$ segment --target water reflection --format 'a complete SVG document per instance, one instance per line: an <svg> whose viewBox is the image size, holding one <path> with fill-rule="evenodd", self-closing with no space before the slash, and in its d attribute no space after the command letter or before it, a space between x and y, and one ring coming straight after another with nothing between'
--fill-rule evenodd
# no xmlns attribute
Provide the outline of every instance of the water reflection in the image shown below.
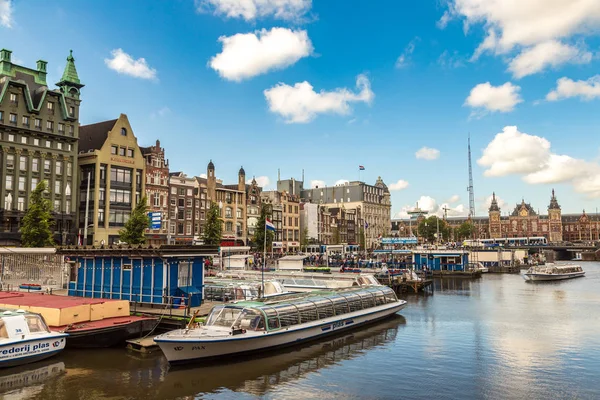
<svg viewBox="0 0 600 400"><path fill-rule="evenodd" d="M0 393L5 399L16 398L14 399L30 398L34 396L43 389L43 383L48 380L57 377L65 372L65 366L63 362L49 361L45 361L28 365L2 370L0 374Z"/></svg>
<svg viewBox="0 0 600 400"><path fill-rule="evenodd" d="M320 369L329 367L345 360L349 360L360 356L369 350L395 341L399 326L407 323L403 316L398 315L374 325L302 347L296 347L264 357L251 359L247 358L238 362L197 368L173 369L168 373L158 392L158 399L189 396L201 393L214 392L223 388L261 396L271 388L293 380L299 379Z"/></svg>

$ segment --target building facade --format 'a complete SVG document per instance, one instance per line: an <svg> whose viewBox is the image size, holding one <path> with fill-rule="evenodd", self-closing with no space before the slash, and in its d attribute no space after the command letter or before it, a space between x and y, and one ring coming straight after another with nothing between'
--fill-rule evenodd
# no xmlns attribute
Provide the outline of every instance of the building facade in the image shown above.
<svg viewBox="0 0 600 400"><path fill-rule="evenodd" d="M201 206L198 197L199 189L199 185L195 177L189 177L182 172L172 172L169 177L169 216L167 224L168 235L167 236L167 243L172 244L193 244L195 240L199 240L199 229L196 231L196 211Z"/></svg>
<svg viewBox="0 0 600 400"><path fill-rule="evenodd" d="M169 200L169 163L165 156L165 150L160 146L159 139L154 146L140 148L145 159L145 192L147 199L149 212L160 214L161 227L157 229L148 229L147 234L147 243L151 245L156 245L167 244L168 240Z"/></svg>
<svg viewBox="0 0 600 400"><path fill-rule="evenodd" d="M246 224L247 228L247 233L248 241L251 242L254 237L261 211L262 204L261 201L261 196L262 188L258 186L257 181L253 178L250 184L246 184L246 204L247 220Z"/></svg>
<svg viewBox="0 0 600 400"><path fill-rule="evenodd" d="M72 54L67 57L67 63L61 79L56 85L59 89L49 90L47 83L47 62L39 59L35 70L12 63L10 50L2 49L0 53L0 145L3 149L0 153L0 197L2 201L0 208L0 245L19 245L21 236L19 232L22 219L29 203L31 193L42 179L47 182L47 197L53 206L54 227L54 238L56 243L65 245L75 242L76 222L75 186L78 181L76 164L78 151L79 125L80 89L84 86L79 79Z"/></svg>
<svg viewBox="0 0 600 400"><path fill-rule="evenodd" d="M80 180L78 185L79 197L78 211L79 243L91 245L112 244L119 241L119 232L129 219L132 211L145 193L145 168L146 162L126 115L121 113L118 119L82 126L80 130L80 151L78 158Z"/></svg>

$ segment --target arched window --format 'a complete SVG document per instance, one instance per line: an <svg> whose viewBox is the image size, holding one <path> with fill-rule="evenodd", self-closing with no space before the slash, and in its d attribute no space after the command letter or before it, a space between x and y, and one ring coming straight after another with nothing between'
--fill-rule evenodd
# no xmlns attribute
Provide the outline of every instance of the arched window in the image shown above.
<svg viewBox="0 0 600 400"><path fill-rule="evenodd" d="M127 129L125 128L121 128L121 135L123 136L127 136Z"/></svg>

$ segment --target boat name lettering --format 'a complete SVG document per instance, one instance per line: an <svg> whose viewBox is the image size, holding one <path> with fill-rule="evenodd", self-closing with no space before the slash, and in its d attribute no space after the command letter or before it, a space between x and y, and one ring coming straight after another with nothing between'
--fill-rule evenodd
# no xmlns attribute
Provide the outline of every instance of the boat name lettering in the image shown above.
<svg viewBox="0 0 600 400"><path fill-rule="evenodd" d="M181 346L176 346L178 347L174 347L175 352L176 351L180 351L183 350L183 347Z"/></svg>
<svg viewBox="0 0 600 400"><path fill-rule="evenodd" d="M42 350L47 349L51 346L50 345L49 343L39 343L32 346L29 344L24 345L20 346L16 346L9 349L2 350L0 354L5 355L21 353L36 352Z"/></svg>
<svg viewBox="0 0 600 400"><path fill-rule="evenodd" d="M201 345L197 346L193 346L192 348L192 352L194 350L205 350L205 346L200 346Z"/></svg>
<svg viewBox="0 0 600 400"><path fill-rule="evenodd" d="M342 327L344 326L344 322L342 321L337 321L339 322L334 322L332 325L332 329L336 329L337 328Z"/></svg>

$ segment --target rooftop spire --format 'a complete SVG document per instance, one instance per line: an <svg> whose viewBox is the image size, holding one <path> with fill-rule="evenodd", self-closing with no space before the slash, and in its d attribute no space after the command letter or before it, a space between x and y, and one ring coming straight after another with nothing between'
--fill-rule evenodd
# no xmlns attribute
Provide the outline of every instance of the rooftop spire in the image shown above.
<svg viewBox="0 0 600 400"><path fill-rule="evenodd" d="M77 98L79 97L79 90L84 86L81 82L78 76L74 61L75 60L72 54L72 50L70 50L70 53L66 60L68 60L61 79L56 85L61 88L61 91L67 95Z"/></svg>

